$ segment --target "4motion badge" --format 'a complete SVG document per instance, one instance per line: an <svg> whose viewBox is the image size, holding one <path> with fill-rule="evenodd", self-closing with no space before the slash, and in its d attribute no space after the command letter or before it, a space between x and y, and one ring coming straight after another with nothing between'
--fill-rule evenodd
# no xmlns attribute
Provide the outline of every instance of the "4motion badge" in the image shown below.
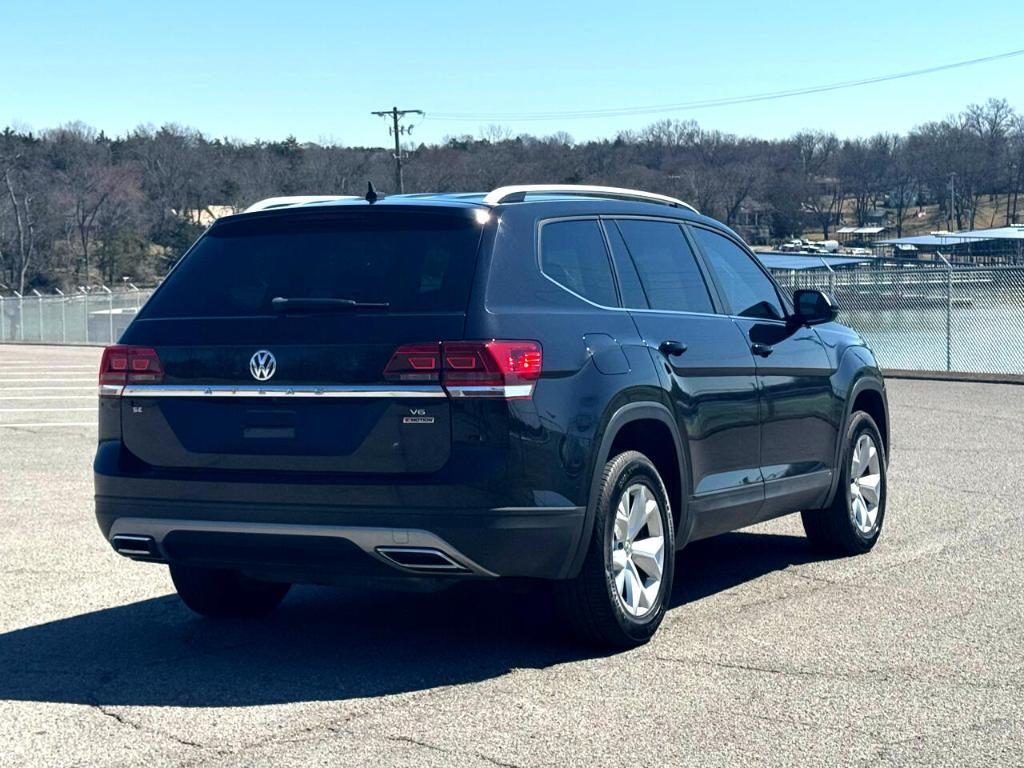
<svg viewBox="0 0 1024 768"><path fill-rule="evenodd" d="M409 414L403 418L403 424L433 424L436 419L432 416L427 416L425 409L420 408L418 409L410 409Z"/></svg>

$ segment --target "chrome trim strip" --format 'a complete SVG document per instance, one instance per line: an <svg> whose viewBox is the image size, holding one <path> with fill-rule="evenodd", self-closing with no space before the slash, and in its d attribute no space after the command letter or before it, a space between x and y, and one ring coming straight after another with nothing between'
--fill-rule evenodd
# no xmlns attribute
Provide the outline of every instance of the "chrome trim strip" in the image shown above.
<svg viewBox="0 0 1024 768"><path fill-rule="evenodd" d="M308 398L446 398L444 390L440 386L404 385L383 386L378 385L321 386L310 385L126 385L121 393L124 397L263 397Z"/></svg>
<svg viewBox="0 0 1024 768"><path fill-rule="evenodd" d="M124 388L122 385L101 384L99 387L98 393L100 397L120 397Z"/></svg>
<svg viewBox="0 0 1024 768"><path fill-rule="evenodd" d="M614 307L599 304L579 294L555 280L543 271L542 260L542 231L547 224L565 221L588 220L597 220L601 222L606 246L611 257L611 247L607 239L605 221L623 219L664 222L682 226L688 223L681 219L648 215L622 214L595 214L591 215L561 216L540 220L537 230L536 263L539 274L563 291L593 307L608 311L617 312L663 314L679 316L716 317L727 317L727 315L716 312L698 312L683 310L657 309L630 307ZM614 259L610 264L614 267Z"/></svg>
<svg viewBox="0 0 1024 768"><path fill-rule="evenodd" d="M478 398L482 397L527 398L531 396L534 388L533 383L523 385L506 385L502 386L478 385L450 386L445 388L452 398Z"/></svg>

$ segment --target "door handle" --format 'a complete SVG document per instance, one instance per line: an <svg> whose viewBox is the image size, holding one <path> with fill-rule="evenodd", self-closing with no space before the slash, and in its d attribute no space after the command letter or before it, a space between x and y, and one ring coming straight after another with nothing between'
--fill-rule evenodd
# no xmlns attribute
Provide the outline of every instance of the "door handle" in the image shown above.
<svg viewBox="0 0 1024 768"><path fill-rule="evenodd" d="M755 343L751 345L752 353L761 357L766 358L771 355L775 348L771 345L759 343Z"/></svg>
<svg viewBox="0 0 1024 768"><path fill-rule="evenodd" d="M688 348L686 344L676 340L665 340L660 344L658 348L661 353L667 356L673 356L680 355L686 352Z"/></svg>

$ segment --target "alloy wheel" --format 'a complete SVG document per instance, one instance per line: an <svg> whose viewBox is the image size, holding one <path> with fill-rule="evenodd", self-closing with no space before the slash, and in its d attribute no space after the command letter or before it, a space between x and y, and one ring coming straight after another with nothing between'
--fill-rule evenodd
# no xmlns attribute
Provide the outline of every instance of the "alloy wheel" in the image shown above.
<svg viewBox="0 0 1024 768"><path fill-rule="evenodd" d="M617 595L624 610L633 617L641 618L651 611L657 603L663 579L665 536L660 505L652 491L645 484L637 483L628 487L622 495L616 508L611 547L612 574Z"/></svg>
<svg viewBox="0 0 1024 768"><path fill-rule="evenodd" d="M865 535L871 534L876 527L882 492L882 479L879 453L872 437L867 434L861 434L855 443L851 461L849 495L851 517L860 532Z"/></svg>

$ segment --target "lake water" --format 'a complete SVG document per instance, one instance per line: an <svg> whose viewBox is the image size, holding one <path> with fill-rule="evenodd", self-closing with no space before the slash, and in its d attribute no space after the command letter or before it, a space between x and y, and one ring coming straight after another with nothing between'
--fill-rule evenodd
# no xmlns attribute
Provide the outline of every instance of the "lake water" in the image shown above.
<svg viewBox="0 0 1024 768"><path fill-rule="evenodd" d="M970 306L954 306L950 315L949 354L949 371L1024 374L1024 301L1002 301L987 297L974 297ZM840 313L839 321L858 330L872 348L883 367L942 371L947 370L947 349L946 312L944 308L888 310L857 310Z"/></svg>

